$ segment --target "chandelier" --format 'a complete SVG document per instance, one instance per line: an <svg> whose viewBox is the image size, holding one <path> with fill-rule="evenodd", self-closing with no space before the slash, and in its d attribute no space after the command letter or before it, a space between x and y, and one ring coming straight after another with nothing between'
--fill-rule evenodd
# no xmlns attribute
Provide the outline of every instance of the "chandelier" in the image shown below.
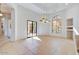
<svg viewBox="0 0 79 59"><path fill-rule="evenodd" d="M47 17L48 16L43 15L45 16L41 16L40 21L40 22L45 23L49 23L50 22Z"/></svg>

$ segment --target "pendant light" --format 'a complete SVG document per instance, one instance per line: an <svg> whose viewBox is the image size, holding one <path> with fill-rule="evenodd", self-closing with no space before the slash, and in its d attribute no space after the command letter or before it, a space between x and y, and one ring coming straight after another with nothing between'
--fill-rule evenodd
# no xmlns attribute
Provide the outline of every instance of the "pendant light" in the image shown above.
<svg viewBox="0 0 79 59"><path fill-rule="evenodd" d="M0 17L4 16L3 15L3 13L1 11L1 3L0 6Z"/></svg>

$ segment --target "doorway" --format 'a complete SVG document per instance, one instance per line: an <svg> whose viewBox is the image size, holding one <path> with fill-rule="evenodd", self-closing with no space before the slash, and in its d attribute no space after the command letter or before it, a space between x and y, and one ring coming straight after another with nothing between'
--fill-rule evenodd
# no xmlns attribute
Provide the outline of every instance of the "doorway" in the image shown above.
<svg viewBox="0 0 79 59"><path fill-rule="evenodd" d="M27 38L28 38L32 37L37 36L37 22L35 21L27 20Z"/></svg>
<svg viewBox="0 0 79 59"><path fill-rule="evenodd" d="M7 39L11 39L11 35L12 33L11 34L12 30L11 32L12 28L11 29L12 21L12 14L13 8L8 5L9 4L4 3L0 3L0 11L2 15L0 17L0 39L2 37Z"/></svg>

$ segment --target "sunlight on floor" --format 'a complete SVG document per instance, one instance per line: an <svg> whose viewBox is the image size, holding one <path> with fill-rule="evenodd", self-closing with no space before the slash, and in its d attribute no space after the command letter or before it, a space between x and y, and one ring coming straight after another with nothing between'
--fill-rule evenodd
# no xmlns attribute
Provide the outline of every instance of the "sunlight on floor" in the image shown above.
<svg viewBox="0 0 79 59"><path fill-rule="evenodd" d="M33 38L33 39L41 41L41 39L36 36L34 37Z"/></svg>

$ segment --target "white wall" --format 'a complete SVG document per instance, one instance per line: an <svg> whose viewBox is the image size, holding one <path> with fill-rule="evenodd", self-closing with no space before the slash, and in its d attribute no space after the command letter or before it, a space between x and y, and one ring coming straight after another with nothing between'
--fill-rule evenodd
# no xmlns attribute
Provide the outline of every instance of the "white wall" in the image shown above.
<svg viewBox="0 0 79 59"><path fill-rule="evenodd" d="M36 13L24 8L25 7L23 7L19 5L17 5L17 11L16 9L17 13L16 15L17 17L17 23L16 24L17 28L16 32L17 31L16 35L17 39L22 39L27 38L27 20L30 20L37 21L38 17L37 19L38 15L37 17L38 13L37 15Z"/></svg>
<svg viewBox="0 0 79 59"><path fill-rule="evenodd" d="M38 35L49 35L50 31L50 24L48 23L44 23L38 22L37 26L38 24L37 31Z"/></svg>

